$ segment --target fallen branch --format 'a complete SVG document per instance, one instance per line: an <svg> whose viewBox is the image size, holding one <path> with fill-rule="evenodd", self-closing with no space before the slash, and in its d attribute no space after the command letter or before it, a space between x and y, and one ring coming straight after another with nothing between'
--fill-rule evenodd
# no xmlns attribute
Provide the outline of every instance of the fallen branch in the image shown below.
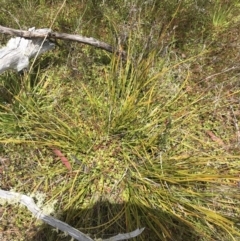
<svg viewBox="0 0 240 241"><path fill-rule="evenodd" d="M23 70L24 69L28 68L29 62L30 59L40 55L45 52L54 48L55 45L50 41L47 39L37 38L31 39L27 39L19 37L15 37L17 38L11 38L8 42L6 46L1 49L0 50L0 74L5 71L9 69L13 69L19 72ZM51 30L47 29L39 29L35 30L35 28L32 28L27 32L41 35L45 35Z"/></svg>
<svg viewBox="0 0 240 241"><path fill-rule="evenodd" d="M46 223L68 234L75 239L79 241L95 241L85 234L63 222L49 215L45 215L41 210L35 203L33 199L29 196L14 192L2 190L0 188L0 198L1 198L9 202L18 202L27 207L30 212L37 218L40 219ZM103 241L118 241L133 238L139 235L143 232L144 228L141 228L129 233L121 234L119 234L108 239L102 240Z"/></svg>
<svg viewBox="0 0 240 241"><path fill-rule="evenodd" d="M77 42L93 46L107 51L112 53L116 53L122 56L122 57L126 57L126 55L125 51L120 51L116 49L115 49L110 45L104 42L103 42L91 37L85 37L85 36L62 33L53 32L50 30L46 33L42 33L29 31L19 30L2 26L0 24L0 33L9 35L13 36L17 36L23 38L31 39L38 38L55 39L68 40Z"/></svg>

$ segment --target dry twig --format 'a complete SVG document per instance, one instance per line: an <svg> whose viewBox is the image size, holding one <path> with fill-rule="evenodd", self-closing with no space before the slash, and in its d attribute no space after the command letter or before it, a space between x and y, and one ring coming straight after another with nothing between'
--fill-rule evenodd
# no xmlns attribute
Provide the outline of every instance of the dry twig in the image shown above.
<svg viewBox="0 0 240 241"><path fill-rule="evenodd" d="M123 57L127 57L125 51L122 51L115 49L110 45L104 42L103 42L91 37L87 37L79 35L75 35L71 34L54 32L50 30L46 33L41 33L30 31L19 30L2 26L0 24L0 33L9 35L14 36L16 36L29 39L40 38L45 39L43 38L50 39L55 39L68 40L77 42L93 46L107 51L112 53L116 53Z"/></svg>

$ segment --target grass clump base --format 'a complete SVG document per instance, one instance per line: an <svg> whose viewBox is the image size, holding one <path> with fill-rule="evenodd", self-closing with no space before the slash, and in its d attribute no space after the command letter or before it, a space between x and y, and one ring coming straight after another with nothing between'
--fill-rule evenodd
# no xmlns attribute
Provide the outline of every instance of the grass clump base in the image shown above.
<svg viewBox="0 0 240 241"><path fill-rule="evenodd" d="M219 35L224 38L226 29L204 37L209 44L207 49L195 48L191 47L193 39L183 45L184 36L179 32L174 33L169 30L185 7L168 5L168 9L174 16L161 35L157 37L153 26L150 37L154 39L150 44L145 36L148 28L142 24L140 17L148 19L148 13L138 9L135 16L132 12L129 18L131 25L125 45L129 57L124 61L117 56L110 57L104 53L96 52L93 60L87 59L84 63L76 61L85 55L74 52L71 63L62 66L62 59L55 59L56 63L50 68L46 67L51 55L41 59L32 72L22 77L10 72L1 77L1 88L6 90L0 98L0 148L4 173L1 183L3 190L12 188L23 193L34 193L38 192L46 194L46 204L55 202L55 216L95 238L106 238L121 232L128 232L140 227L146 227L145 232L135 240L237 240L239 233L238 219L239 213L239 153L236 138L238 98L237 77L236 72L228 72L232 88L225 84L222 73L211 78L214 65L204 66L215 50L211 44ZM46 227L42 227L42 231L32 230L25 234L29 241L38 238L44 240L70 240ZM70 172L53 153L54 148L60 150L69 161L72 167ZM40 226L21 209L20 219L26 219L31 225ZM118 25L111 21L107 10L102 14L115 31L118 31ZM172 45L165 46L163 41L169 41L169 34L173 34ZM158 43L163 43L164 52L155 50ZM24 230L20 223L16 222L18 230ZM113 11L113 7L110 3L107 9ZM91 52L86 46L84 54ZM205 72L197 71L200 66ZM137 25L139 35L135 34ZM152 7L153 14L157 9ZM20 212L14 208L12 212ZM59 21L64 22L63 16ZM189 50L184 49L187 45Z"/></svg>

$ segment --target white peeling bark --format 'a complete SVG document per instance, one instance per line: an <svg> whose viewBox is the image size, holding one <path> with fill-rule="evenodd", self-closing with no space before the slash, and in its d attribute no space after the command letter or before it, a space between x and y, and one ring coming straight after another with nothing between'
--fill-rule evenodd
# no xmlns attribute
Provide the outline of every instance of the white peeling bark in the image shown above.
<svg viewBox="0 0 240 241"><path fill-rule="evenodd" d="M16 192L1 190L0 188L0 199L4 199L6 201L10 203L20 203L28 208L28 209L36 218L40 219L46 223L66 233L75 239L79 241L94 241L93 239L78 230L59 220L49 215L44 214L41 209L37 206L32 198L26 195L21 194ZM106 241L117 241L129 239L135 237L139 235L143 232L144 228L141 228L129 233L121 234L119 234L108 239L103 240L101 239L99 240Z"/></svg>
<svg viewBox="0 0 240 241"><path fill-rule="evenodd" d="M0 74L9 69L13 69L19 72L20 71L24 69L28 68L30 59L42 54L43 53L54 48L54 43L51 42L47 39L39 38L29 39L18 37L14 37L16 38L11 38L8 42L6 46L1 49L0 50ZM52 31L49 29L39 29L35 30L35 28L32 28L28 30L33 33L46 34L47 34Z"/></svg>

